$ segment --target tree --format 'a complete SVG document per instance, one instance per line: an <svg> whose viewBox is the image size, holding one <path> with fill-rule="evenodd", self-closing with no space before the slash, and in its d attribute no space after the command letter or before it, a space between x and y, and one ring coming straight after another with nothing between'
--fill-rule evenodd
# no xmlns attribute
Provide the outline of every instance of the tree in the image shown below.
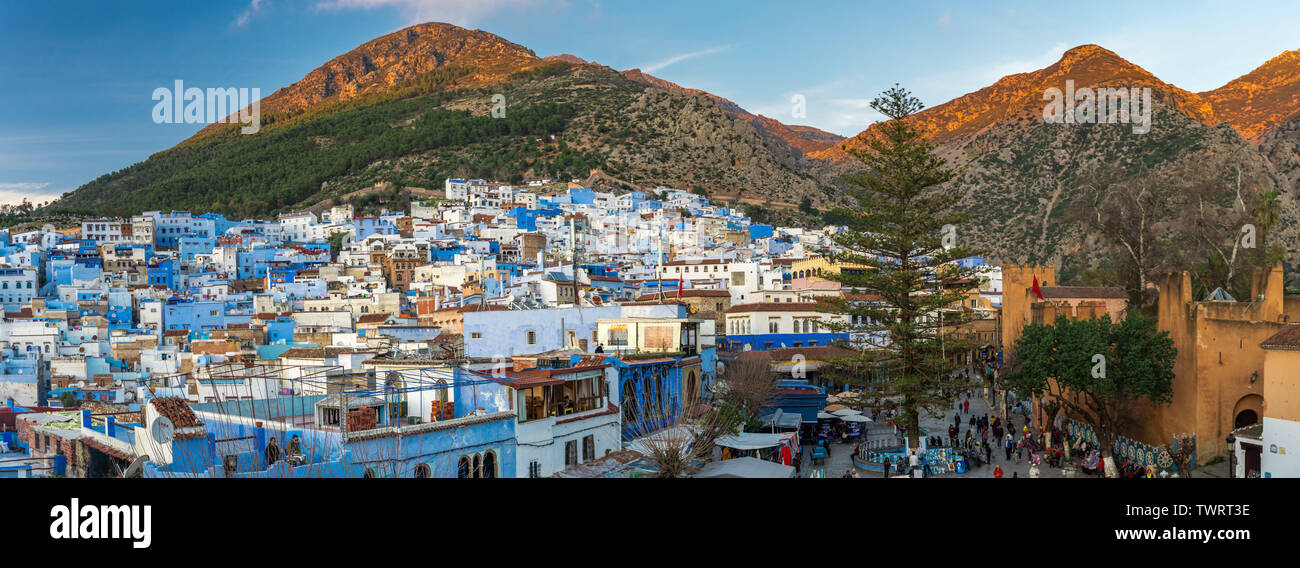
<svg viewBox="0 0 1300 568"><path fill-rule="evenodd" d="M1186 236L1179 239L1199 263L1190 267L1196 275L1195 284L1204 284L1205 292L1221 287L1238 299L1249 301L1253 268L1274 266L1285 254L1280 246L1269 246L1268 237L1279 216L1277 191L1260 189L1271 182L1265 174L1244 169L1240 163L1197 162L1189 166L1183 176L1190 184L1180 192L1188 197L1188 206L1183 208L1186 217L1177 223Z"/></svg>
<svg viewBox="0 0 1300 568"><path fill-rule="evenodd" d="M861 173L845 176L860 207L838 212L846 218L848 230L834 237L844 251L834 256L837 263L862 268L829 273L827 277L875 298L869 301L832 300L824 311L851 316L845 322L826 325L833 331L849 333L860 353L837 362L847 368L870 368L885 377L881 394L889 396L900 412L898 420L907 427L910 445L918 448L920 412L945 413L958 389L947 377L957 366L945 356L963 345L945 337L944 328L954 328L970 318L964 312L944 313L966 297L966 292L979 282L974 268L957 265L956 261L978 255L978 251L956 246L956 227L968 217L951 211L961 195L942 187L961 172L947 166L908 118L924 106L906 90L896 85L871 102L871 107L888 118L859 136L866 148L850 151L866 168Z"/></svg>
<svg viewBox="0 0 1300 568"><path fill-rule="evenodd" d="M1108 477L1115 476L1114 450L1117 437L1127 424L1137 403L1146 402L1155 405L1167 404L1173 398L1173 367L1177 352L1167 331L1157 331L1157 318L1141 315L1137 309L1131 309L1121 322L1113 323L1108 315L1086 320L1072 320L1061 314L1052 325L1034 323L1026 326L1015 346L1015 357L1006 378L1009 387L1022 397L1037 396L1058 404L1072 416L1092 426L1097 437Z"/></svg>
<svg viewBox="0 0 1300 568"><path fill-rule="evenodd" d="M800 211L806 214L812 214L814 211L813 204L812 200L810 196L804 196L800 202L799 207Z"/></svg>
<svg viewBox="0 0 1300 568"><path fill-rule="evenodd" d="M1137 305L1145 305L1145 294L1148 282L1154 282L1154 277L1166 271L1170 257L1177 258L1177 254L1168 254L1169 241L1164 238L1161 222L1172 218L1176 207L1171 189L1165 187L1167 180L1155 174L1128 177L1117 167L1099 167L1084 188L1089 197L1088 206L1082 209L1082 219L1087 226L1102 236L1103 240L1120 251L1120 268L1128 276L1126 288L1132 301Z"/></svg>
<svg viewBox="0 0 1300 568"><path fill-rule="evenodd" d="M742 427L748 431L756 431L761 425L757 418L759 412L775 388L775 376L765 361L739 360L729 364L725 373L715 388L713 405L703 410L697 398L683 398L679 413L675 411L676 405L656 405L644 413L638 413L632 421L634 431L646 434L637 438L635 446L649 461L655 464L658 477L673 478L690 475L694 461L708 461L719 438L737 433Z"/></svg>

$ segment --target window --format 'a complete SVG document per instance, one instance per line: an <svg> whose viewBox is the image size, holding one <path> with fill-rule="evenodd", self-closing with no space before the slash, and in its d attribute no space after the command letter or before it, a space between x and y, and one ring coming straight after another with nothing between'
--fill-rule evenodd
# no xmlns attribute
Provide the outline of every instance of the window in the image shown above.
<svg viewBox="0 0 1300 568"><path fill-rule="evenodd" d="M582 447L582 454L584 462L590 461L595 458L595 454L594 435L588 435L582 439L583 446Z"/></svg>
<svg viewBox="0 0 1300 568"><path fill-rule="evenodd" d="M483 459L482 473L481 477L486 478L496 478L496 456L494 451L488 450L490 451L485 452Z"/></svg>
<svg viewBox="0 0 1300 568"><path fill-rule="evenodd" d="M572 466L577 464L577 453L578 449L576 440L566 442L565 447L565 466L567 467Z"/></svg>
<svg viewBox="0 0 1300 568"><path fill-rule="evenodd" d="M482 333L480 332L472 332L471 335L471 339L481 339L482 337Z"/></svg>
<svg viewBox="0 0 1300 568"><path fill-rule="evenodd" d="M458 465L457 478L466 478L470 477L470 463L468 457L463 456L458 459Z"/></svg>
<svg viewBox="0 0 1300 568"><path fill-rule="evenodd" d="M531 330L526 333L526 343L529 345L536 345L537 341L537 332L532 330Z"/></svg>
<svg viewBox="0 0 1300 568"><path fill-rule="evenodd" d="M616 325L609 327L607 343L614 346L628 346L628 330L626 325Z"/></svg>
<svg viewBox="0 0 1300 568"><path fill-rule="evenodd" d="M431 474L430 465L421 463L415 469L414 476L417 478L428 478L432 477Z"/></svg>

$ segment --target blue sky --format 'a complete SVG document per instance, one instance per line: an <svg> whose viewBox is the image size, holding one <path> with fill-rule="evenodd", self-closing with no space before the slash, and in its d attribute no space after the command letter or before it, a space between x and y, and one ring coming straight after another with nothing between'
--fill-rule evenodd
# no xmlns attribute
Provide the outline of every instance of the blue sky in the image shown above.
<svg viewBox="0 0 1300 568"><path fill-rule="evenodd" d="M809 2L677 0L269 0L156 1L50 0L0 3L0 202L47 199L141 160L192 135L201 125L153 123L153 90L183 79L188 87L260 87L263 96L298 79L322 63L373 38L422 21L444 21L488 31L534 50L540 56L569 53L619 69L639 67L665 79L727 97L753 112L846 135L855 134L877 118L865 105L872 96L899 81L931 107L990 84L1003 75L1046 67L1070 47L1092 42L1112 50L1167 81L1194 92L1213 89L1286 50L1300 48L1300 10L1291 2L1090 2L1070 4L1031 2ZM806 119L791 117L791 98L799 93L807 99Z"/></svg>

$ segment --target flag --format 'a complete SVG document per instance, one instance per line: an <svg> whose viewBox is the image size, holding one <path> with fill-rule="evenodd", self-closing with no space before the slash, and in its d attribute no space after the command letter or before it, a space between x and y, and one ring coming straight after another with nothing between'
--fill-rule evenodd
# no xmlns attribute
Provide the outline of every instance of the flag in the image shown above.
<svg viewBox="0 0 1300 568"><path fill-rule="evenodd" d="M1040 288L1038 279L1035 274L1032 285L1032 290L1039 300L1043 300L1044 299Z"/></svg>
<svg viewBox="0 0 1300 568"><path fill-rule="evenodd" d="M680 276L679 275L679 280L678 291L677 295L678 299L682 298L682 289L684 285L684 277Z"/></svg>

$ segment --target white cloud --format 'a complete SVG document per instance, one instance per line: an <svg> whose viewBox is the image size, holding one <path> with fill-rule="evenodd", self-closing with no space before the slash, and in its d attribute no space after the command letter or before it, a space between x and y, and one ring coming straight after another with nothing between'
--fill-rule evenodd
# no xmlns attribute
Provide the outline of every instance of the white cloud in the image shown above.
<svg viewBox="0 0 1300 568"><path fill-rule="evenodd" d="M245 27L249 22L255 13L260 11L265 0L251 0L249 6L242 11L237 17L234 23L237 27Z"/></svg>
<svg viewBox="0 0 1300 568"><path fill-rule="evenodd" d="M0 204L16 204L21 202L25 199L34 203L41 203L58 197L64 191L54 188L50 188L51 182L0 182Z"/></svg>
<svg viewBox="0 0 1300 568"><path fill-rule="evenodd" d="M433 21L445 22L461 26L471 25L483 17L502 10L523 8L541 3L541 0L322 0L316 3L316 9L327 10L368 10L386 8L393 8L401 11L405 19L412 24Z"/></svg>
<svg viewBox="0 0 1300 568"><path fill-rule="evenodd" d="M653 73L685 60L698 57L716 54L727 51L733 48L734 46L727 45L678 55L641 67L642 72Z"/></svg>

